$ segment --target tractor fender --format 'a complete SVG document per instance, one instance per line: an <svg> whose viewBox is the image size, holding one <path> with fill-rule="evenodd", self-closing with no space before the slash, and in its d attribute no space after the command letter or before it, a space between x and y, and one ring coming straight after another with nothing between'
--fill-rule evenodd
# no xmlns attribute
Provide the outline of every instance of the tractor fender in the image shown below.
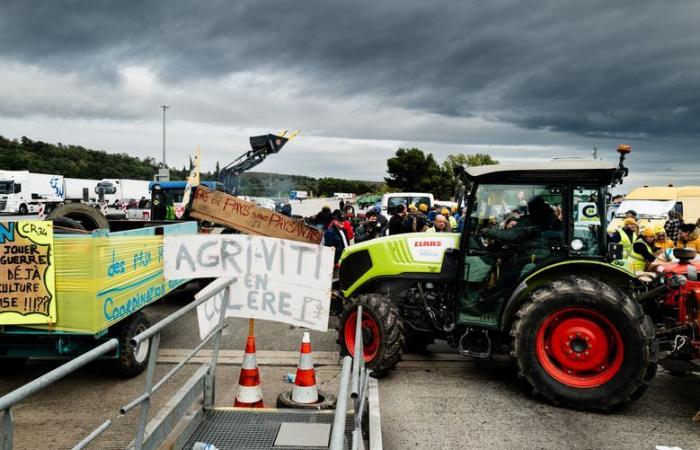
<svg viewBox="0 0 700 450"><path fill-rule="evenodd" d="M558 278L565 276L578 275L591 277L618 288L622 288L636 281L634 275L623 268L605 262L593 260L570 260L555 263L538 268L535 272L529 274L523 279L512 293L504 306L500 319L499 328L505 331L509 330L520 307L533 291L544 284Z"/></svg>

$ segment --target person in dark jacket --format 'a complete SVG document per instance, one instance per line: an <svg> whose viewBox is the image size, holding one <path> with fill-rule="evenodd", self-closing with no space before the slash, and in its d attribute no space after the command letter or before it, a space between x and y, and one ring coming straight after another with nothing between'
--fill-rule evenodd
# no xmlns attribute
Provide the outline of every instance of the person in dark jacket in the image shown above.
<svg viewBox="0 0 700 450"><path fill-rule="evenodd" d="M403 227L403 222L407 214L406 206L402 204L397 206L396 211L389 221L388 230L388 235L393 235L400 234L404 232Z"/></svg>

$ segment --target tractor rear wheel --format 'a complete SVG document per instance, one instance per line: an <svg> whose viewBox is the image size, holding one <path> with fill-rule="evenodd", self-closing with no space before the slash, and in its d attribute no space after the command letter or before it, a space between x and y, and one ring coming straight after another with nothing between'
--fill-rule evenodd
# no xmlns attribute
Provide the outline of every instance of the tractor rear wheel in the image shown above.
<svg viewBox="0 0 700 450"><path fill-rule="evenodd" d="M362 312L361 325L365 362L368 368L371 368L373 377L381 377L394 368L401 359L405 338L403 321L395 304L386 296L379 294L363 294L352 300L342 313L338 328L338 340L341 350L341 354L354 356L356 326L358 318L358 306L362 305Z"/></svg>
<svg viewBox="0 0 700 450"><path fill-rule="evenodd" d="M653 323L639 305L619 290L590 277L566 277L553 281L534 291L518 312L511 333L513 340L512 355L517 363L518 373L532 386L534 393L542 395L554 403L582 409L606 410L637 398L644 392L656 374L658 354Z"/></svg>

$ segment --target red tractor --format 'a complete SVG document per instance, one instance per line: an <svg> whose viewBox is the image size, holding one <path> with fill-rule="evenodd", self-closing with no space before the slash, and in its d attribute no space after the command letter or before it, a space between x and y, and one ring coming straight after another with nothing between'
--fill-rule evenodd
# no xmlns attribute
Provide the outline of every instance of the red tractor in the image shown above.
<svg viewBox="0 0 700 450"><path fill-rule="evenodd" d="M700 260L694 259L697 253L691 249L674 249L674 256L680 261L676 262L661 264L658 269L661 274L653 283L651 291L644 295L647 313L654 319L657 325L657 340L659 344L660 356L659 364L673 374L686 374L692 372L700 372L700 280L698 276L700 269Z"/></svg>

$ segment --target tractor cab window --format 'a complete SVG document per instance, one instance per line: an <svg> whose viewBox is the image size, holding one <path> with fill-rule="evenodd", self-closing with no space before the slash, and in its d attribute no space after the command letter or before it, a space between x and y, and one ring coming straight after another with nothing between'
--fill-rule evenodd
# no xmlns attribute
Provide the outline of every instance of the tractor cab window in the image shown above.
<svg viewBox="0 0 700 450"><path fill-rule="evenodd" d="M561 246L563 237L562 230L562 190L560 186L480 185L477 190L469 228L469 246L476 249L493 247L496 243L514 249L522 247L547 249L552 246Z"/></svg>
<svg viewBox="0 0 700 450"><path fill-rule="evenodd" d="M572 193L573 204L571 210L572 218L571 223L572 225L571 240L569 244L570 251L574 254L586 256L597 256L601 255L601 234L603 230L601 203L599 200L599 192L597 188L574 187Z"/></svg>
<svg viewBox="0 0 700 450"><path fill-rule="evenodd" d="M488 311L496 311L505 298L503 293L511 290L525 277L547 262L561 258L565 252L564 237L564 228L562 224L563 190L562 186L536 185L479 185L476 190L466 233L467 249L465 256L464 279L466 287L462 305L462 313L477 317Z"/></svg>

